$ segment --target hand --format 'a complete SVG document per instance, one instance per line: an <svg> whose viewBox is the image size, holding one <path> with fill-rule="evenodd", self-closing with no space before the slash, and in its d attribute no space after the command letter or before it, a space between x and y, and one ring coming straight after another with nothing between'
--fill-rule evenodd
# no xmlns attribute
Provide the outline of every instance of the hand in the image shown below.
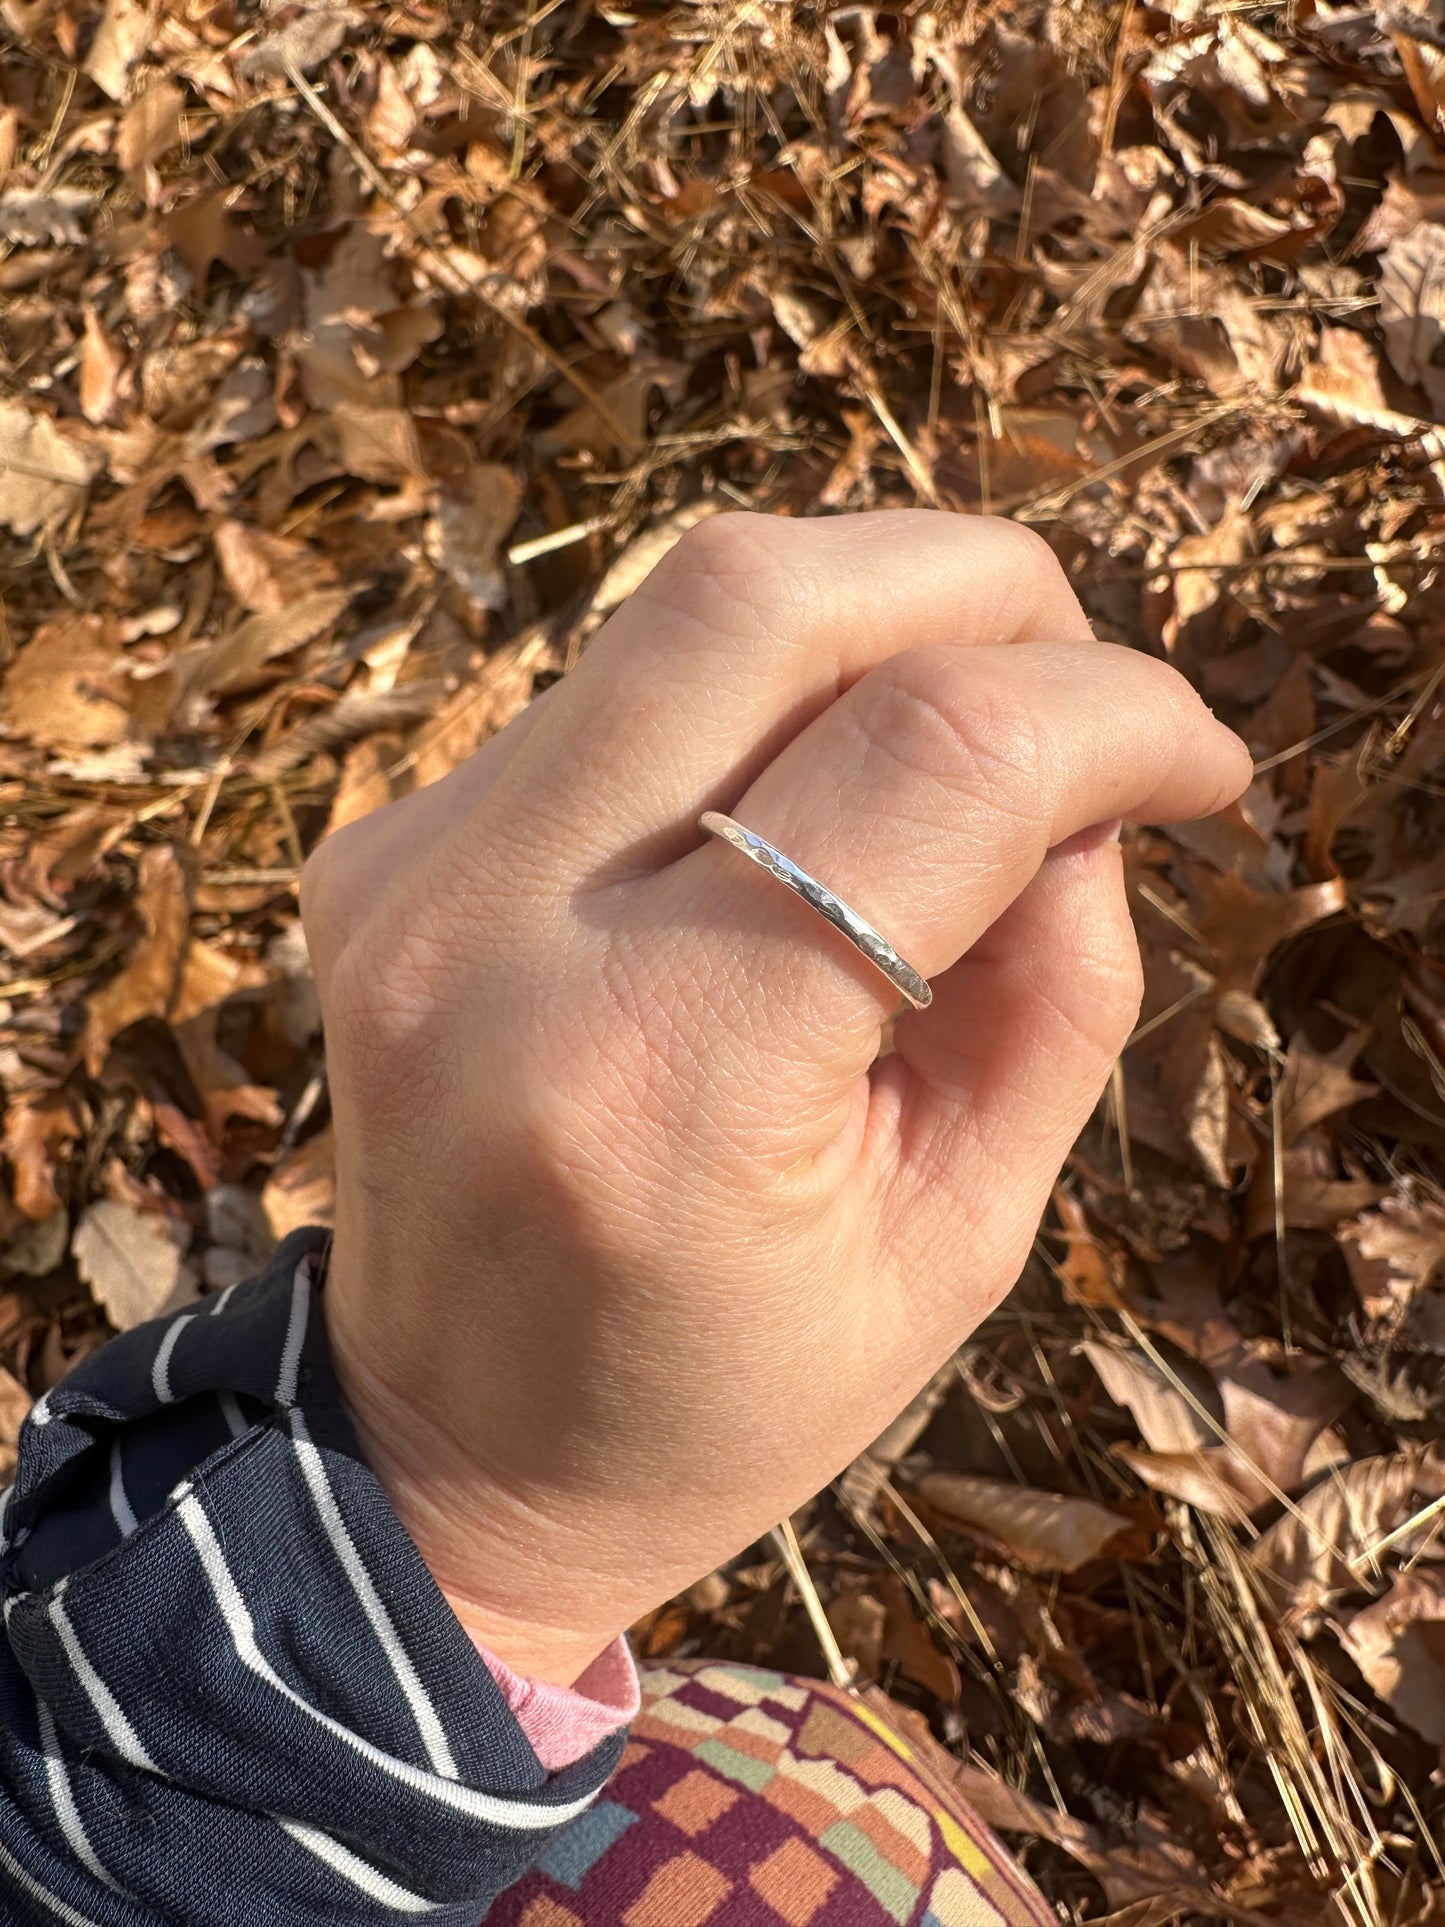
<svg viewBox="0 0 1445 1927"><path fill-rule="evenodd" d="M627 1624L746 1545L846 1466L1009 1289L1026 1258L1050 1186L1137 1016L1141 977L1116 844L1088 830L1126 815L1161 821L1199 817L1233 800L1250 780L1249 754L1166 664L1095 640L1044 542L1008 522L898 512L801 522L729 514L691 531L593 642L572 673L449 778L329 838L307 864L301 900L324 1009L338 1152L337 1226L326 1310L340 1374L369 1458L464 1625L519 1670L566 1684ZM778 882L695 826L707 807L730 811L828 884L934 982L933 1007L898 1019L893 1054L878 1055L898 994L848 943Z"/></svg>

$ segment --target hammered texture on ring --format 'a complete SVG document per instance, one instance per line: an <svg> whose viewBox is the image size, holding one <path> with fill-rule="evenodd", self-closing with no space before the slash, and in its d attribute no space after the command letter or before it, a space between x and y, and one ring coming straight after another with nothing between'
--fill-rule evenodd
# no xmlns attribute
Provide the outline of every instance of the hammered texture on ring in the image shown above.
<svg viewBox="0 0 1445 1927"><path fill-rule="evenodd" d="M884 936L823 884L768 841L722 812L705 811L699 819L699 828L734 847L780 881L844 935L892 983L915 1010L929 1007L933 991L922 975L901 957Z"/></svg>

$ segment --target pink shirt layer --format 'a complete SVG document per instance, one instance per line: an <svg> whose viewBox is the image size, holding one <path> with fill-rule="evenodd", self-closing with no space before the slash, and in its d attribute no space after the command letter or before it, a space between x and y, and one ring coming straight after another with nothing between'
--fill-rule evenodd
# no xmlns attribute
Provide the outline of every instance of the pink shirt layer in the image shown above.
<svg viewBox="0 0 1445 1927"><path fill-rule="evenodd" d="M545 1769L555 1771L571 1765L636 1716L640 1706L640 1688L635 1664L625 1640L620 1637L596 1659L570 1688L520 1676L479 1642L474 1642Z"/></svg>

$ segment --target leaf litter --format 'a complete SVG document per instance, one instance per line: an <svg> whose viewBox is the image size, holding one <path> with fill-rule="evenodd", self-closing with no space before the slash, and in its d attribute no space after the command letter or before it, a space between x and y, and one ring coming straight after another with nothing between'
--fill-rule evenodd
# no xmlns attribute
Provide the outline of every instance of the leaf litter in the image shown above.
<svg viewBox="0 0 1445 1927"><path fill-rule="evenodd" d="M295 877L319 837L450 771L561 674L687 526L732 506L790 515L919 504L1018 517L1051 542L1100 635L1171 659L1254 750L1256 783L1212 823L1126 833L1126 861L1148 984L1139 1027L1062 1178L1021 1286L862 1461L795 1519L803 1566L764 1541L636 1629L644 1653L705 1651L817 1671L816 1608L843 1660L948 1749L937 1756L1073 1922L1435 1927L1445 1918L1445 1485L1439 1446L1445 1398L1445 600L1445 23L1434 0L1217 9L1192 0L943 0L910 8L686 5L451 8L5 0L0 108L0 1084L0 1459L32 1399L110 1331L247 1274L280 1234L331 1212L335 1157Z"/></svg>

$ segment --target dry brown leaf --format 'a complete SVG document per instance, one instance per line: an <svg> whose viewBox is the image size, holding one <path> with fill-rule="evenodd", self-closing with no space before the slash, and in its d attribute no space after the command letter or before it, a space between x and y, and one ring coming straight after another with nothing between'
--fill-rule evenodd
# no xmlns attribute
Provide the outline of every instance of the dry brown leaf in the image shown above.
<svg viewBox="0 0 1445 1927"><path fill-rule="evenodd" d="M144 0L106 0L105 10L85 64L85 72L111 99L119 101L124 97L130 69L144 54L152 36L152 14Z"/></svg>
<svg viewBox="0 0 1445 1927"><path fill-rule="evenodd" d="M920 1498L950 1521L986 1536L1030 1571L1074 1572L1099 1556L1134 1527L1131 1518L1089 1500L1035 1489L996 1480L940 1470L927 1473L915 1485Z"/></svg>
<svg viewBox="0 0 1445 1927"><path fill-rule="evenodd" d="M1398 1575L1384 1597L1352 1616L1342 1631L1341 1641L1369 1684L1408 1726L1436 1745L1445 1744L1445 1577L1419 1569Z"/></svg>
<svg viewBox="0 0 1445 1927"><path fill-rule="evenodd" d="M330 1124L279 1161L264 1188L261 1201L273 1236L279 1241L291 1231L306 1225L329 1225L334 1222L336 1162L333 1132Z"/></svg>
<svg viewBox="0 0 1445 1927"><path fill-rule="evenodd" d="M8 1097L4 1122L3 1151L14 1169L13 1198L22 1215L35 1222L43 1222L62 1210L63 1202L55 1183L56 1167L81 1131L69 1104L62 1098L41 1098L31 1094L15 1094Z"/></svg>
<svg viewBox="0 0 1445 1927"><path fill-rule="evenodd" d="M480 463L456 484L444 486L427 530L428 552L440 568L468 595L488 609L497 611L505 605L507 593L500 552L520 508L522 488L513 470L496 463Z"/></svg>
<svg viewBox="0 0 1445 1927"><path fill-rule="evenodd" d="M1420 1509L1445 1494L1445 1457L1436 1445L1414 1445L1396 1453L1359 1460L1331 1472L1261 1536L1249 1552L1250 1560L1285 1605L1301 1614L1316 1610L1338 1593L1358 1588L1365 1582L1353 1564L1365 1560L1382 1538L1408 1523ZM1419 1551L1418 1534L1403 1539L1395 1548L1397 1556L1406 1558Z"/></svg>
<svg viewBox="0 0 1445 1927"><path fill-rule="evenodd" d="M218 524L211 539L228 587L241 605L253 614L279 614L303 597L335 584L335 568L329 559L295 538L227 519Z"/></svg>
<svg viewBox="0 0 1445 1927"><path fill-rule="evenodd" d="M1232 1523L1243 1524L1268 1494L1231 1448L1223 1444L1180 1451L1155 1452L1124 1445L1115 1446L1115 1453L1147 1486Z"/></svg>
<svg viewBox="0 0 1445 1927"><path fill-rule="evenodd" d="M882 1646L882 1660L896 1664L904 1676L929 1692L943 1705L957 1704L962 1686L956 1662L937 1647L925 1621L920 1617L907 1586L897 1574L890 1571L881 1576L877 1585L886 1610L886 1628Z"/></svg>
<svg viewBox="0 0 1445 1927"><path fill-rule="evenodd" d="M145 925L145 933L126 966L90 998L85 1033L85 1057L92 1074L99 1072L114 1036L142 1018L167 1016L179 987L189 927L189 902L186 875L176 852L166 844L145 850L138 867L136 904Z"/></svg>
<svg viewBox="0 0 1445 1927"><path fill-rule="evenodd" d="M81 507L94 467L92 459L73 441L60 432L46 415L19 402L0 401L0 523L21 537L54 532Z"/></svg>
<svg viewBox="0 0 1445 1927"><path fill-rule="evenodd" d="M123 168L129 175L137 174L158 160L177 144L181 136L181 113L185 99L183 91L168 80L159 80L154 83L126 109L117 136L117 154Z"/></svg>
<svg viewBox="0 0 1445 1927"><path fill-rule="evenodd" d="M1110 1398L1133 1414L1145 1444L1153 1451L1163 1453L1188 1453L1215 1440L1216 1435L1177 1387L1142 1353L1087 1340L1080 1348L1093 1366Z"/></svg>
<svg viewBox="0 0 1445 1927"><path fill-rule="evenodd" d="M10 729L44 747L109 745L124 742L131 730L132 715L120 656L112 641L113 626L100 616L68 613L38 629L7 670L0 693L0 717Z"/></svg>
<svg viewBox="0 0 1445 1927"><path fill-rule="evenodd" d="M268 662L316 639L332 626L351 598L351 589L321 589L301 596L273 612L250 616L228 636L200 648L191 660L189 681L194 689L220 693L248 686Z"/></svg>
<svg viewBox="0 0 1445 1927"><path fill-rule="evenodd" d="M1220 985L1254 991L1269 959L1288 939L1346 908L1347 890L1340 877L1278 893L1261 892L1234 874L1210 876L1206 886L1207 904L1197 926L1217 961Z"/></svg>
<svg viewBox="0 0 1445 1927"><path fill-rule="evenodd" d="M1351 1073L1368 1035L1362 1030L1348 1034L1331 1052L1318 1052L1301 1032L1291 1039L1279 1085L1282 1140L1287 1147L1294 1146L1303 1135L1328 1118L1378 1094L1380 1086L1355 1079Z"/></svg>
<svg viewBox="0 0 1445 1927"><path fill-rule="evenodd" d="M101 424L110 419L115 409L125 365L125 356L105 330L95 309L86 308L79 378L79 391L82 412L91 423Z"/></svg>
<svg viewBox="0 0 1445 1927"><path fill-rule="evenodd" d="M80 1274L117 1330L124 1331L191 1301L197 1294L197 1276L184 1259L185 1242L178 1235L174 1219L107 1198L88 1206L75 1230L71 1246Z"/></svg>
<svg viewBox="0 0 1445 1927"><path fill-rule="evenodd" d="M1379 289L1381 325L1390 362L1404 381L1425 391L1437 411L1445 404L1445 288L1445 226L1425 223L1390 243L1382 255Z"/></svg>
<svg viewBox="0 0 1445 1927"><path fill-rule="evenodd" d="M1054 1192L1054 1205L1061 1222L1066 1243L1066 1256L1058 1263L1057 1271L1065 1297L1070 1303L1119 1310L1124 1304L1122 1267L1115 1254L1090 1231L1082 1205L1060 1185Z"/></svg>
<svg viewBox="0 0 1445 1927"><path fill-rule="evenodd" d="M1356 1288L1371 1318L1396 1315L1432 1284L1445 1261L1445 1206L1404 1196L1389 1196L1382 1200L1377 1210L1369 1211L1341 1230L1340 1244Z"/></svg>

